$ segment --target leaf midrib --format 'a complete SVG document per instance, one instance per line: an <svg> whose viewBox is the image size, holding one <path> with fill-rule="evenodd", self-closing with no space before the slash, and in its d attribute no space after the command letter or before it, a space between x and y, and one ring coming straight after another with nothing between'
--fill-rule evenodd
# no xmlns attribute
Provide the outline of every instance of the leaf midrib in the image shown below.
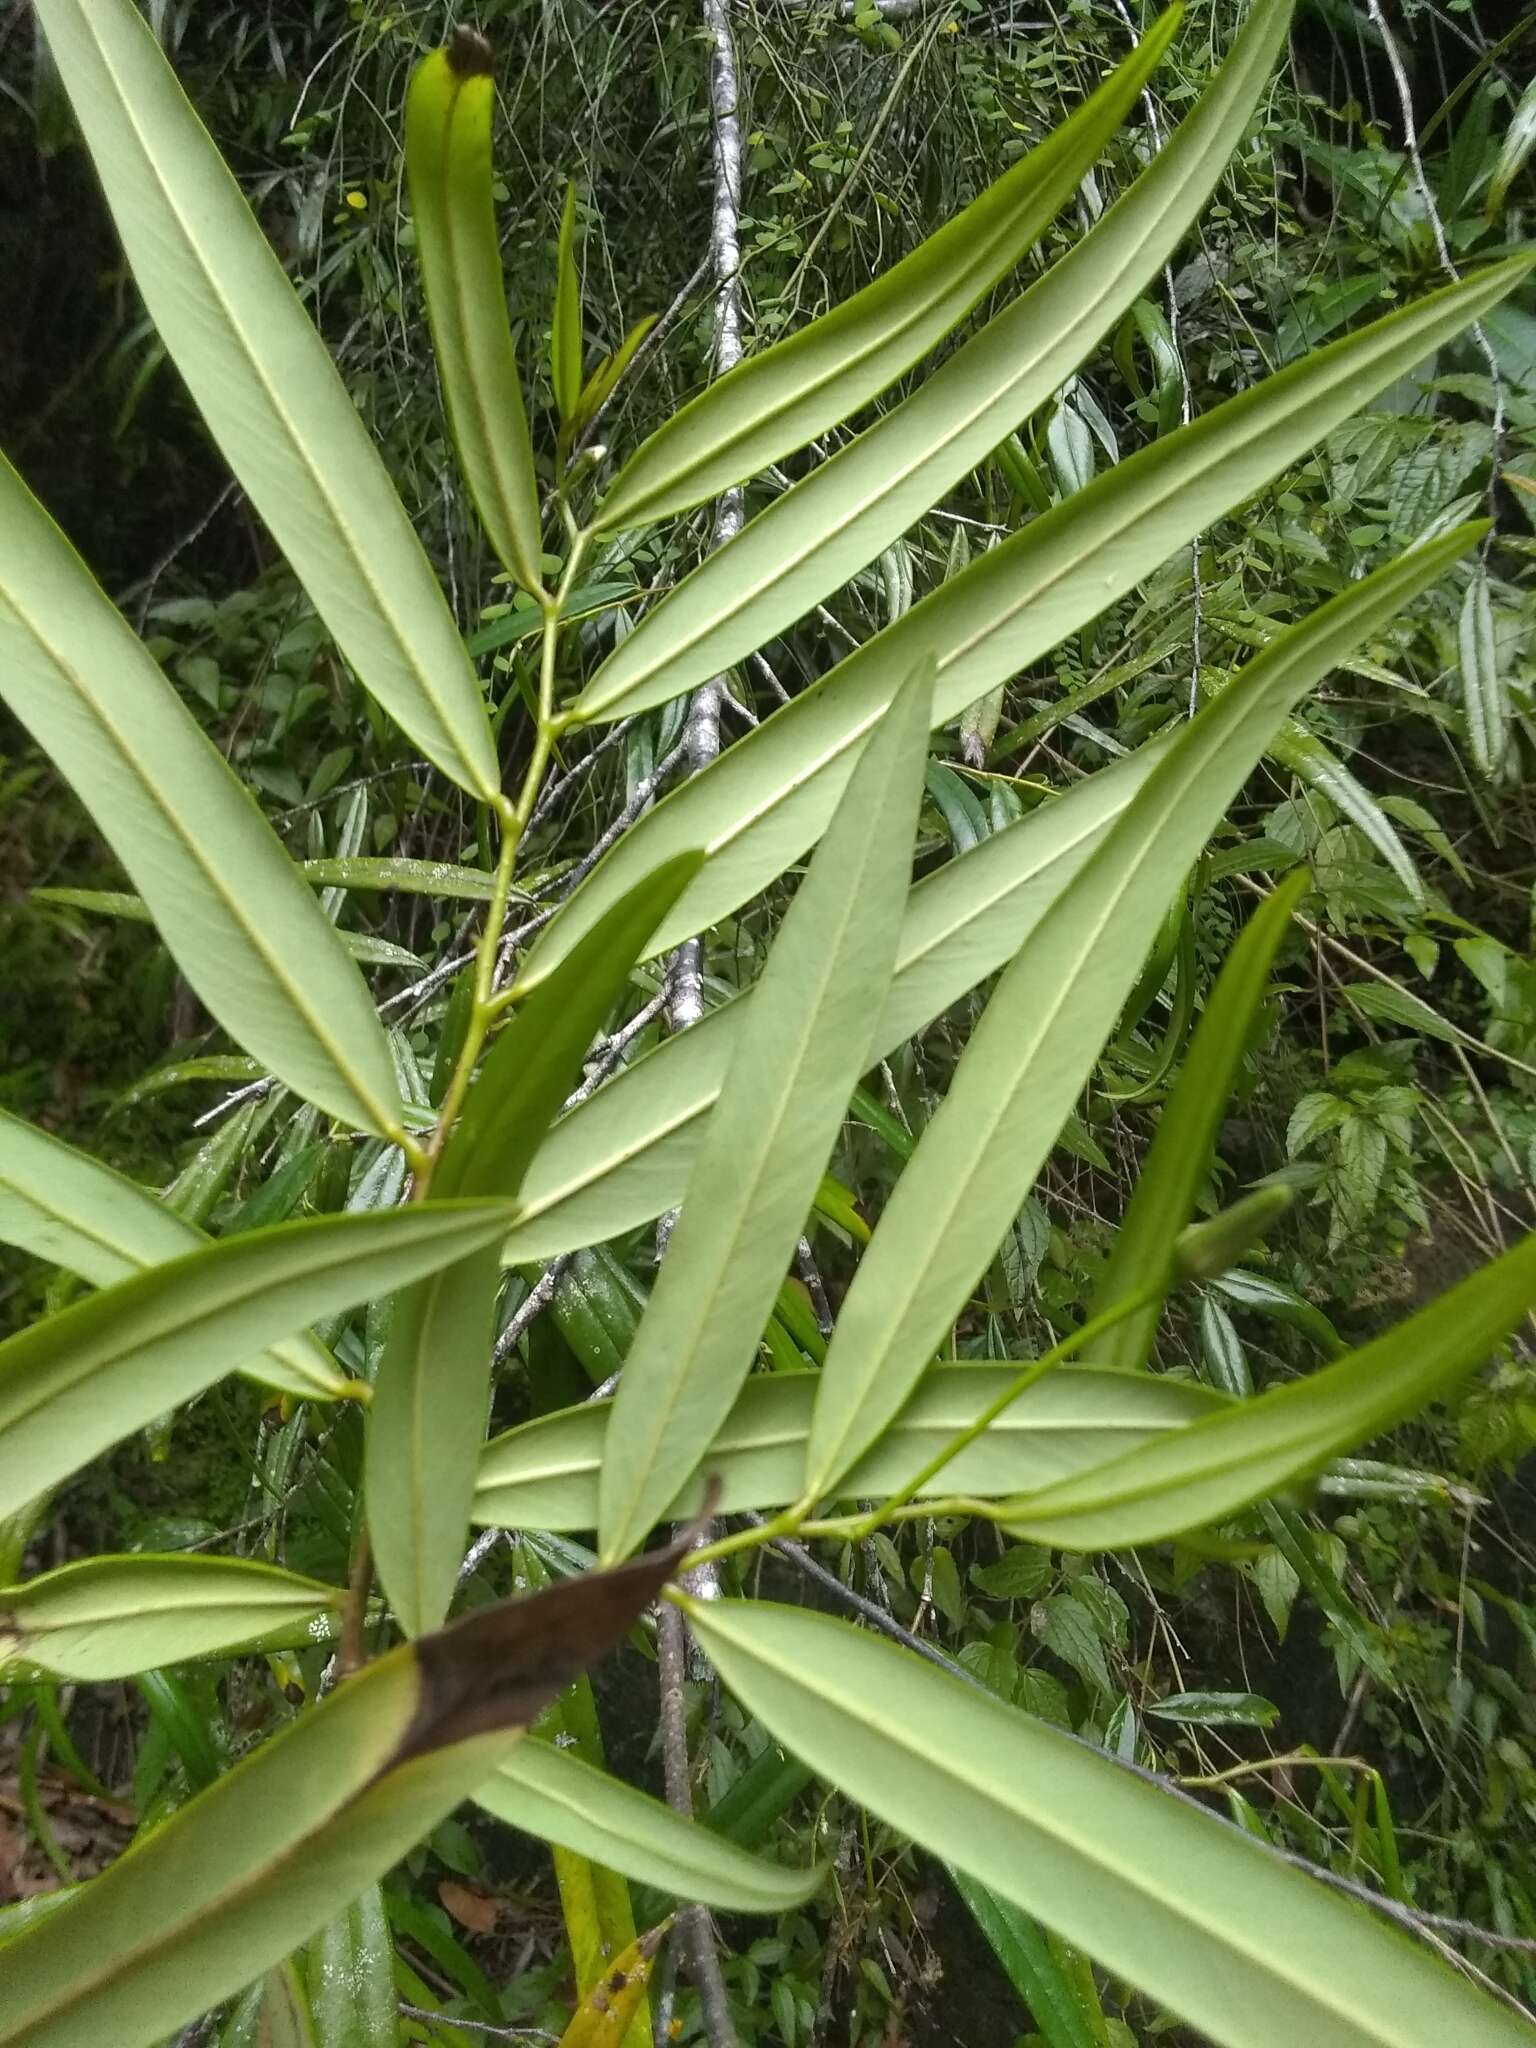
<svg viewBox="0 0 1536 2048"><path fill-rule="evenodd" d="M217 274L203 262L199 246L148 142L106 46L92 28L90 11L83 0L75 0L75 13L92 40L116 97L116 103L138 148L142 160L162 198L196 270L211 291L246 364L253 375L285 437L290 452L296 455L355 575L368 592L395 645L398 656L435 716L446 748L482 799L490 795L460 744L427 672L416 661L409 641L340 509L325 485L323 472L285 409L256 352L252 350ZM392 493L393 488L381 466L381 479Z"/></svg>

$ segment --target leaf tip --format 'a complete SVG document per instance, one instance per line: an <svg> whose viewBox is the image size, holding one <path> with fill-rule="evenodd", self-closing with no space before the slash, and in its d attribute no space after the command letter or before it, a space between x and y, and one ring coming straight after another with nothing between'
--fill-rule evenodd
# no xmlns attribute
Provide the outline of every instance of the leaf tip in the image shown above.
<svg viewBox="0 0 1536 2048"><path fill-rule="evenodd" d="M447 50L449 64L459 78L492 75L494 54L490 41L482 32L472 26L461 24L454 29Z"/></svg>

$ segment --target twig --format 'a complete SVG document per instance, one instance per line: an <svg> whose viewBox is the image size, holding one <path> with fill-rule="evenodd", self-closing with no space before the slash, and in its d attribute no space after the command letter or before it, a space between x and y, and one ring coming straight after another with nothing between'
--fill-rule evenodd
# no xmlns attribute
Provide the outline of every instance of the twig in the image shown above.
<svg viewBox="0 0 1536 2048"><path fill-rule="evenodd" d="M1367 11L1378 33L1392 74L1402 122L1405 153L1410 162L1417 190L1431 228L1441 267L1450 280L1460 283L1461 273L1452 254L1443 221L1422 161L1410 84L1399 47L1378 0L1367 0ZM1481 322L1474 322L1468 330L1485 362L1492 385L1491 458L1487 496L1490 515L1496 515L1496 499L1502 468L1506 426L1504 384L1498 360ZM1480 549L1485 562L1494 542L1496 528L1491 525Z"/></svg>
<svg viewBox="0 0 1536 2048"><path fill-rule="evenodd" d="M527 1330L553 1300L570 1260L570 1254L564 1254L551 1261L507 1323L496 1340L493 1363L498 1367L503 1364Z"/></svg>
<svg viewBox="0 0 1536 2048"><path fill-rule="evenodd" d="M451 2016L399 2000L396 2008L401 2015L433 2022L439 2026L471 2032L492 2040L553 2043L558 2039L554 2033L545 2029L508 2027L459 2016Z"/></svg>
<svg viewBox="0 0 1536 2048"><path fill-rule="evenodd" d="M660 1676L660 1719L667 1802L687 1821L693 1818L692 1788L687 1744L685 1683L687 1655L686 1625L681 1611L670 1602L662 1602L659 1611L657 1641ZM677 1941L699 1998L706 2036L711 2048L734 2048L737 2040L709 1915L700 1904L680 1906L676 1920ZM669 2015L659 2018L658 2039L667 2040Z"/></svg>

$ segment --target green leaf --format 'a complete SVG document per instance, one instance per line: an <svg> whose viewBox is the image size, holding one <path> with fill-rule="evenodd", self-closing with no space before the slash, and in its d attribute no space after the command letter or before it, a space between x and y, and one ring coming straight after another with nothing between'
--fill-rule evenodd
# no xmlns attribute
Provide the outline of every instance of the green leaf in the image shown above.
<svg viewBox="0 0 1536 2048"><path fill-rule="evenodd" d="M1304 870L1283 881L1250 920L1230 951L1187 1050L1180 1076L1167 1102L1090 1309L1095 1318L1170 1271L1176 1238L1191 1215L1211 1163L1219 1131L1268 982L1272 963L1310 878ZM1094 1348L1097 1362L1127 1369L1140 1368L1150 1354L1160 1312L1158 1303L1150 1303L1107 1332Z"/></svg>
<svg viewBox="0 0 1536 2048"><path fill-rule="evenodd" d="M526 1600L503 1602L376 1660L150 1832L55 1912L28 1925L7 1942L0 1980L0 2045L18 2048L149 2048L271 1967L335 1917L338 1902L356 1898L492 1775L532 1720L570 1680L618 1642L682 1557L681 1542L613 1574L589 1573Z"/></svg>
<svg viewBox="0 0 1536 2048"><path fill-rule="evenodd" d="M67 1679L98 1684L154 1668L258 1645L282 1646L327 1638L347 1596L343 1590L252 1560L195 1555L133 1554L82 1559L13 1587L0 1587L0 1666L13 1659Z"/></svg>
<svg viewBox="0 0 1536 2048"><path fill-rule="evenodd" d="M1102 2009L1093 2017L1086 2011L1078 1989L1063 1970L1037 1925L1016 1907L963 1872L952 1867L950 1878L1015 1988L1025 2000L1045 2048L1101 2048L1105 2039Z"/></svg>
<svg viewBox="0 0 1536 2048"><path fill-rule="evenodd" d="M150 1192L56 1138L0 1111L0 1240L58 1265L100 1287L206 1245L208 1238ZM283 1340L236 1368L262 1383L312 1400L363 1396L365 1385L349 1377L315 1338L303 1334Z"/></svg>
<svg viewBox="0 0 1536 2048"><path fill-rule="evenodd" d="M581 397L583 348L580 277L575 252L576 189L573 182L567 182L557 246L557 270L550 345L552 383L557 407L563 422L571 422L576 416Z"/></svg>
<svg viewBox="0 0 1536 2048"><path fill-rule="evenodd" d="M399 1100L387 1047L365 986L335 932L244 789L65 539L4 458L0 457L0 683L13 710L67 778L141 893L169 950L209 1010L236 1040L300 1093L347 1122L382 1133L398 1126Z"/></svg>
<svg viewBox="0 0 1536 2048"><path fill-rule="evenodd" d="M889 983L909 883L930 717L932 664L920 663L862 758L831 827L775 937L648 1305L619 1383L612 1445L601 1480L598 1529L604 1561L622 1557L639 1544L710 1444L746 1376L868 1053L870 1023Z"/></svg>
<svg viewBox="0 0 1536 2048"><path fill-rule="evenodd" d="M1485 212L1492 222L1502 214L1508 191L1536 148L1536 79L1532 79L1527 85L1509 120L1485 197Z"/></svg>
<svg viewBox="0 0 1536 2048"><path fill-rule="evenodd" d="M496 1239L506 1228L510 1207L501 1203L456 1203L297 1222L214 1243L112 1285L0 1345L0 1514L13 1512L85 1465L114 1442L212 1385L227 1372L316 1318L372 1299Z"/></svg>
<svg viewBox="0 0 1536 2048"><path fill-rule="evenodd" d="M684 510L767 467L857 411L938 344L972 306L1020 260L1064 204L1133 106L1178 26L1179 10L1171 7L1147 32L1136 50L1084 105L970 205L903 260L842 305L729 373L661 426L624 465L598 512L600 530L614 531Z"/></svg>
<svg viewBox="0 0 1536 2048"><path fill-rule="evenodd" d="M824 1872L787 1870L740 1849L717 1833L681 1817L666 1805L551 1743L536 1740L519 1746L475 1792L476 1804L506 1823L678 1897L731 1912L782 1913L802 1903L820 1887Z"/></svg>
<svg viewBox="0 0 1536 2048"><path fill-rule="evenodd" d="M1216 1411L1223 1397L1191 1382L1070 1366L1032 1387L944 1469L927 1492L988 1496L1012 1493L1033 1474L1043 1484L1087 1469ZM480 1525L574 1533L595 1524L599 1478L614 1403L592 1401L536 1419L494 1438L481 1458L473 1518ZM703 1459L704 1468L721 1479L723 1512L781 1508L799 1497L817 1374L786 1372L749 1378ZM940 1365L926 1376L892 1427L847 1475L838 1491L848 1500L887 1494L927 1463L1012 1383L1018 1368L1008 1365ZM696 1473L665 1506L665 1520L695 1512L703 1497L703 1478Z"/></svg>
<svg viewBox="0 0 1536 2048"><path fill-rule="evenodd" d="M1475 566L1459 615L1458 638L1463 703L1469 746L1474 766L1483 777L1491 778L1501 766L1508 742L1509 705L1499 664L1488 581L1484 567Z"/></svg>
<svg viewBox="0 0 1536 2048"><path fill-rule="evenodd" d="M1280 1710L1274 1703L1256 1694L1201 1691L1171 1694L1156 1702L1145 1702L1141 1711L1150 1716L1193 1726L1244 1726L1267 1728L1279 1718Z"/></svg>
<svg viewBox="0 0 1536 2048"><path fill-rule="evenodd" d="M1469 1044L1471 1040L1430 1005L1399 985L1371 982L1346 984L1343 992L1352 1006L1374 1020L1424 1035L1449 1044Z"/></svg>
<svg viewBox="0 0 1536 2048"><path fill-rule="evenodd" d="M695 687L787 627L854 575L988 456L1006 434L1049 398L1166 261L1219 179L1265 86L1289 16L1283 0L1255 8L1208 93L1132 188L1067 255L928 377L916 392L767 507L728 545L710 556L619 645L577 698L572 714L582 721L626 716ZM1167 14L1104 90L1111 102L1103 115L1080 109L1074 131L1090 144L1060 163L1062 135L1042 146L1052 171L1045 205L1028 222L1031 240L1065 198L1124 112L1177 23ZM974 276L975 244L965 241L965 214L940 231L947 260ZM688 410L715 405L713 420L734 419L728 378ZM799 375L791 353L818 329L781 345L791 379ZM683 439L689 431L687 410L662 433ZM743 385L781 350L738 372ZM1002 183L1020 179L1032 159L1025 159ZM907 264L923 265L922 249Z"/></svg>
<svg viewBox="0 0 1536 2048"><path fill-rule="evenodd" d="M588 423L606 404L643 341L656 324L658 316L648 315L633 323L624 336L618 348L600 362L581 390L574 416L574 423L578 428ZM562 607L562 616L568 616L568 610Z"/></svg>
<svg viewBox="0 0 1536 2048"><path fill-rule="evenodd" d="M495 882L491 872L447 863L396 857L352 856L307 860L299 864L302 877L313 887L334 886L355 891L412 893L468 901L491 901Z"/></svg>
<svg viewBox="0 0 1536 2048"><path fill-rule="evenodd" d="M542 554L537 481L507 304L493 195L492 128L495 94L489 47L477 32L461 28L448 48L433 52L415 68L406 98L405 158L432 339L451 431L475 508L498 559L532 594L542 595Z"/></svg>
<svg viewBox="0 0 1536 2048"><path fill-rule="evenodd" d="M690 1621L726 1685L777 1738L856 1801L1047 1925L1224 2048L1274 2048L1278 2042L1337 2048L1515 2048L1528 2040L1528 2024L1355 1904L1323 1889L1251 1837L1069 1736L975 1690L906 1651L823 1615L761 1602L687 1602Z"/></svg>
<svg viewBox="0 0 1536 2048"><path fill-rule="evenodd" d="M136 922L152 923L148 908L139 897L128 892L102 891L64 887L32 889L31 900ZM340 930L334 934L343 951L360 964L390 966L420 973L425 963L405 949L367 933ZM338 867L345 863L327 863ZM434 893L458 893L440 890Z"/></svg>
<svg viewBox="0 0 1536 2048"><path fill-rule="evenodd" d="M493 1313L500 1277L498 1248L485 1244L462 1262L435 1271L398 1297L375 1384L365 1452L365 1492L373 1550L381 1582L401 1627L413 1635L440 1623L451 1602L469 1520L489 1394ZM520 1008L499 1036L469 1091L461 1119L444 1148L431 1186L438 1197L513 1197L552 1117L579 1076L583 1056L626 983L647 937L699 867L699 855L685 853L640 882Z"/></svg>
<svg viewBox="0 0 1536 2048"><path fill-rule="evenodd" d="M750 992L729 1001L622 1072L551 1129L523 1184L520 1215L504 1254L508 1262L547 1258L614 1237L677 1204L752 1001ZM1168 748L1161 739L1071 787L1065 794L926 877L909 892L895 970L869 1057L884 1058L1012 956L1058 891L1089 857Z"/></svg>
<svg viewBox="0 0 1536 2048"><path fill-rule="evenodd" d="M1344 763L1299 720L1290 720L1267 749L1274 760L1297 776L1304 785L1322 795L1368 839L1416 903L1424 902L1424 886L1411 857L1385 812Z"/></svg>
<svg viewBox="0 0 1536 2048"><path fill-rule="evenodd" d="M1536 1236L1531 1236L1380 1338L1303 1379L1291 1382L1191 1426L1186 1432L1010 1502L1006 1520L1010 1532L1069 1550L1115 1548L1158 1540L1221 1519L1385 1431L1438 1396L1488 1357L1536 1301Z"/></svg>
<svg viewBox="0 0 1536 2048"><path fill-rule="evenodd" d="M1138 975L1144 949L1182 878L1290 709L1336 660L1475 542L1477 529L1464 529L1364 579L1269 644L1183 731L1092 857L1056 898L1002 978L887 1205L845 1299L825 1362L807 1469L807 1490L823 1490L896 1414L965 1302L1050 1152Z"/></svg>
<svg viewBox="0 0 1536 2048"><path fill-rule="evenodd" d="M485 709L451 614L356 408L259 223L183 93L147 22L130 0L44 0L37 12L150 316L220 449L359 678L427 757L464 788L486 801L496 798L501 782Z"/></svg>
<svg viewBox="0 0 1536 2048"><path fill-rule="evenodd" d="M317 2048L399 2048L400 2024L393 1974L394 1954L392 1936L377 1883L365 1888L343 1913L311 1940L303 1960Z"/></svg>
<svg viewBox="0 0 1536 2048"><path fill-rule="evenodd" d="M1529 273L1533 259L1522 257L1431 295L1245 391L1188 426L1142 449L950 579L641 818L574 894L532 948L521 973L531 986L636 876L683 845L706 847L710 861L652 942L658 954L725 915L770 881L820 835L861 745L920 651L936 652L935 720L946 721L1044 655L1146 577L1208 523L1241 503L1372 394L1492 305Z"/></svg>

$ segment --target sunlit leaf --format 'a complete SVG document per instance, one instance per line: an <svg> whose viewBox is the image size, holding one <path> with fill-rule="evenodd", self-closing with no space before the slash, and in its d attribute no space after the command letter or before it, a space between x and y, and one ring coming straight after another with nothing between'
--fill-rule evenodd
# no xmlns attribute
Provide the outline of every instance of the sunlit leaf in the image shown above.
<svg viewBox="0 0 1536 2048"><path fill-rule="evenodd" d="M476 1803L501 1820L531 1835L576 1851L596 1863L689 1900L733 1912L780 1913L793 1909L820 1887L822 1871L785 1869L746 1852L715 1832L683 1818L671 1808L553 1744L537 1741L520 1745L475 1792Z"/></svg>
<svg viewBox="0 0 1536 2048"><path fill-rule="evenodd" d="M55 1137L0 1111L0 1240L63 1267L97 1286L106 1286L166 1260L184 1256L210 1240L152 1193ZM314 1400L362 1396L367 1388L347 1375L319 1342L303 1334L282 1340L237 1368L264 1384Z"/></svg>
<svg viewBox="0 0 1536 2048"><path fill-rule="evenodd" d="M627 461L598 511L602 530L614 530L683 510L760 471L858 410L936 345L976 301L1017 263L1063 205L1132 107L1177 27L1178 9L1171 9L1144 34L1139 47L1098 91L983 194L903 260L839 307L741 365L672 417Z"/></svg>
<svg viewBox="0 0 1536 2048"><path fill-rule="evenodd" d="M534 593L542 592L542 557L537 482L508 310L495 213L491 135L495 96L490 47L475 30L460 27L448 48L433 52L416 67L406 99L405 158L432 339L450 425L472 498L492 547L505 568Z"/></svg>
<svg viewBox="0 0 1536 2048"><path fill-rule="evenodd" d="M365 1456L365 1491L375 1562L396 1618L412 1635L437 1625L448 1611L464 1546L488 1402L493 1312L500 1277L498 1249L486 1245L460 1263L440 1268L398 1295L374 1390ZM700 865L696 855L682 855L640 882L564 962L561 971L516 1010L480 1069L436 1169L432 1188L438 1197L514 1196L545 1129L579 1076L583 1057L625 984L647 937Z"/></svg>
<svg viewBox="0 0 1536 2048"><path fill-rule="evenodd" d="M1073 1367L1040 1381L948 1465L928 1491L983 1496L1014 1492L1025 1478L1044 1484L1083 1470L1216 1411L1223 1397L1191 1382ZM576 1533L596 1521L598 1478L614 1404L605 1399L558 1411L495 1437L482 1454L473 1517L482 1525ZM749 1378L704 1456L703 1469L720 1479L725 1512L778 1508L799 1498L817 1375L783 1372ZM849 1500L891 1492L943 1448L1005 1390L1016 1375L1016 1365L940 1365L926 1376L894 1424L846 1476L839 1490ZM695 1512L703 1497L703 1478L695 1474L666 1506L665 1520Z"/></svg>
<svg viewBox="0 0 1536 2048"><path fill-rule="evenodd" d="M775 937L656 1282L621 1378L599 1497L600 1553L610 1562L637 1547L709 1445L746 1377L868 1052L869 1024L889 982L910 876L930 715L931 663L920 663L860 761L839 811Z"/></svg>
<svg viewBox="0 0 1536 2048"><path fill-rule="evenodd" d="M0 2042L11 2048L148 2048L288 1955L374 1882L494 1772L535 1717L578 1672L613 1648L678 1563L688 1539L610 1574L590 1573L525 1600L502 1603L377 1659L148 1834L57 1911L25 1927L7 1945L0 1980Z"/></svg>
<svg viewBox="0 0 1536 2048"><path fill-rule="evenodd" d="M302 1094L351 1124L381 1132L398 1125L399 1101L385 1041L365 986L330 923L233 773L65 539L4 458L0 459L0 684L7 701L71 784L139 890L169 950L192 987L231 1036Z"/></svg>
<svg viewBox="0 0 1536 2048"><path fill-rule="evenodd" d="M360 679L422 751L452 779L482 798L495 797L501 784L486 713L452 616L357 409L261 227L184 94L150 27L130 0L43 0L36 10L150 315L219 447Z"/></svg>
<svg viewBox="0 0 1536 2048"><path fill-rule="evenodd" d="M1487 1359L1536 1301L1536 1235L1530 1237L1381 1337L1305 1378L1284 1384L1190 1427L1163 1445L1148 1446L1009 1503L1008 1527L1031 1540L1069 1549L1112 1548L1153 1541L1220 1519L1378 1435L1434 1399Z"/></svg>
<svg viewBox="0 0 1536 2048"><path fill-rule="evenodd" d="M930 375L917 391L767 507L730 543L705 559L614 651L577 698L572 713L585 720L624 716L691 689L794 622L892 543L1051 395L1163 265L1227 166L1272 68L1289 13L1283 0L1256 6L1202 101L1121 201L1040 279ZM747 383L782 354L788 377L804 367L792 354L815 349L815 327L741 370L733 405L726 379L691 408L737 431ZM1098 145L1117 122L1149 51L1154 59L1175 24L1170 15L1147 37L1106 89L1113 105L1091 122L1084 108L1078 132ZM1053 163L1048 205L1028 224L1037 233L1086 166L1087 151L1063 179L1065 125L1040 146ZM939 231L949 262L972 267L979 244L965 237L966 214ZM684 441L692 425L686 410L656 437ZM925 266L921 248L901 268ZM1023 178L1028 158L1003 183ZM624 477L613 493L623 504Z"/></svg>
<svg viewBox="0 0 1536 2048"><path fill-rule="evenodd" d="M1112 1761L1107 1755L956 1680L907 1651L825 1615L759 1602L689 1602L690 1621L727 1687L778 1739L863 1806L1033 1915L1224 2048L1273 2048L1279 2042L1346 2048L1515 2048L1529 2039L1527 2023L1355 1903L1327 1891L1244 1832Z"/></svg>
<svg viewBox="0 0 1536 2048"><path fill-rule="evenodd" d="M120 1281L0 1344L0 1514L14 1512L125 1436L205 1389L259 1351L317 1318L374 1298L494 1241L506 1229L510 1204L467 1202L304 1220L214 1243Z"/></svg>
<svg viewBox="0 0 1536 2048"><path fill-rule="evenodd" d="M269 1647L327 1640L345 1599L345 1591L254 1560L185 1554L159 1556L148 1553L83 1559L0 1591L0 1666L13 1659L61 1677L97 1684L148 1669L253 1646Z"/></svg>

